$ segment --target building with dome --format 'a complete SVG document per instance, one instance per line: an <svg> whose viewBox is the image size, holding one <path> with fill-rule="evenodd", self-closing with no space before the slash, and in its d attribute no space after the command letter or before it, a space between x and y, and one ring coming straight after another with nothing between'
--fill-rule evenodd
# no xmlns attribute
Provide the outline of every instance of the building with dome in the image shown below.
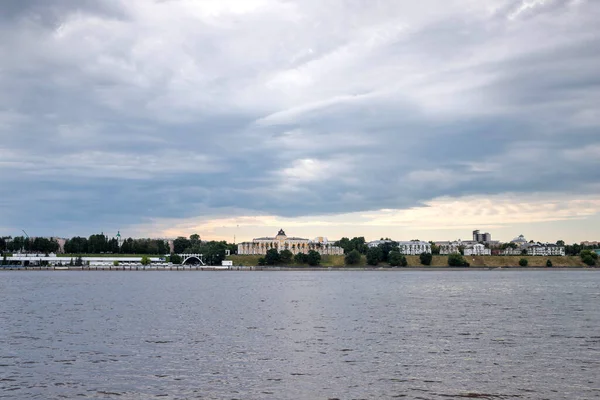
<svg viewBox="0 0 600 400"><path fill-rule="evenodd" d="M522 234L512 240L511 243L514 243L518 245L518 246L522 246L528 243L528 242L524 236Z"/></svg>
<svg viewBox="0 0 600 400"><path fill-rule="evenodd" d="M343 255L344 251L341 247L335 246L324 237L318 237L312 240L296 237L288 237L282 228L275 237L266 237L256 238L249 242L245 242L238 244L238 255L265 255L268 250L275 249L279 252L285 250L290 250L293 254L304 253L306 254L312 250L316 251L322 255Z"/></svg>

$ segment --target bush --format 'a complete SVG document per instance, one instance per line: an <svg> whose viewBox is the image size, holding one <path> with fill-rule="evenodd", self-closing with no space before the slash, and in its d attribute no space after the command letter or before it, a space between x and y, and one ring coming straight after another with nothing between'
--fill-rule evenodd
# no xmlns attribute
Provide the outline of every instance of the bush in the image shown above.
<svg viewBox="0 0 600 400"><path fill-rule="evenodd" d="M264 257L260 257L258 260L258 264L259 266L263 266L266 265L266 261Z"/></svg>
<svg viewBox="0 0 600 400"><path fill-rule="evenodd" d="M552 267L553 265L551 260L549 258L546 263L546 267Z"/></svg>
<svg viewBox="0 0 600 400"><path fill-rule="evenodd" d="M598 260L598 255L596 252L589 250L582 250L580 253L581 260L587 265L590 266L594 266L596 263L597 258Z"/></svg>
<svg viewBox="0 0 600 400"><path fill-rule="evenodd" d="M357 250L353 250L347 254L346 255L344 259L346 265L356 265L360 263L361 259L361 253Z"/></svg>
<svg viewBox="0 0 600 400"><path fill-rule="evenodd" d="M595 261L593 257L591 255L587 254L582 257L582 261L587 265L589 266L593 266L595 265Z"/></svg>
<svg viewBox="0 0 600 400"><path fill-rule="evenodd" d="M433 255L429 253L421 253L419 257L422 265L431 265Z"/></svg>
<svg viewBox="0 0 600 400"><path fill-rule="evenodd" d="M177 265L181 264L182 262L181 256L180 256L177 254L172 253L169 258L169 260L172 264Z"/></svg>
<svg viewBox="0 0 600 400"><path fill-rule="evenodd" d="M392 251L389 255L388 259L391 266L396 267L403 266L401 267L406 267L408 264L406 257L399 252L397 251Z"/></svg>
<svg viewBox="0 0 600 400"><path fill-rule="evenodd" d="M317 266L320 264L321 260L321 256L317 251L311 250L310 250L307 256L307 261L310 266Z"/></svg>
<svg viewBox="0 0 600 400"><path fill-rule="evenodd" d="M450 254L448 257L448 264L449 266L460 267L465 267L470 265L464 258L461 254Z"/></svg>
<svg viewBox="0 0 600 400"><path fill-rule="evenodd" d="M276 265L280 263L281 259L280 255L276 249L269 249L266 253L265 258L264 256L265 264L268 265Z"/></svg>
<svg viewBox="0 0 600 400"><path fill-rule="evenodd" d="M519 265L522 267L526 267L528 264L528 260L524 258L521 258L519 261Z"/></svg>
<svg viewBox="0 0 600 400"><path fill-rule="evenodd" d="M367 263L368 265L375 266L382 260L382 252L381 248L377 247L373 247L375 248L369 248L366 255Z"/></svg>
<svg viewBox="0 0 600 400"><path fill-rule="evenodd" d="M149 265L151 262L150 258L148 256L144 255L145 256L142 256L141 260L141 264L145 266Z"/></svg>
<svg viewBox="0 0 600 400"><path fill-rule="evenodd" d="M280 260L282 264L290 264L292 260L293 256L293 253L289 250L282 250L280 253Z"/></svg>
<svg viewBox="0 0 600 400"><path fill-rule="evenodd" d="M113 266L118 267L119 265L119 261L115 260L114 262L113 260Z"/></svg>
<svg viewBox="0 0 600 400"><path fill-rule="evenodd" d="M308 262L308 257L306 254L302 253L297 253L294 257L294 262L297 264L307 264Z"/></svg>

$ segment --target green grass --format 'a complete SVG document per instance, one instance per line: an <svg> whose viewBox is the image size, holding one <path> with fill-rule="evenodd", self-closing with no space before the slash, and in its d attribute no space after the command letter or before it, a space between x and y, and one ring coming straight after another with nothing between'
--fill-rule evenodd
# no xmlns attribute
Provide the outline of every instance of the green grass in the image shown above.
<svg viewBox="0 0 600 400"><path fill-rule="evenodd" d="M545 267L548 259L552 261L553 267L586 267L579 256L567 256L563 257L557 256L546 257L536 256L465 256L465 259L470 263L471 267L518 267L520 258L524 258L528 260L528 267ZM257 266L260 255L234 255L226 258L233 261L234 265L245 266ZM344 267L344 255L326 255L322 257L321 267ZM431 267L448 267L447 260L448 256L438 256L433 256ZM409 267L426 267L420 263L419 256L406 256ZM360 263L350 267L363 267L367 266L365 256L362 256ZM306 264L300 265L293 263L287 266L296 267L307 266ZM388 267L389 265L385 263L380 263L378 267Z"/></svg>

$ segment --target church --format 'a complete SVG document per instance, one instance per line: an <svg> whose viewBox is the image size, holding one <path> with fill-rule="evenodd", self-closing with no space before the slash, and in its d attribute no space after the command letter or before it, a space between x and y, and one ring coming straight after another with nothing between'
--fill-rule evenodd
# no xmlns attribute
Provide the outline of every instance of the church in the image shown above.
<svg viewBox="0 0 600 400"><path fill-rule="evenodd" d="M295 237L288 237L282 228L275 237L264 237L252 239L252 242L245 242L238 244L238 255L265 255L268 250L275 249L279 252L284 250L288 250L295 254L302 253L306 254L312 250L316 251L322 255L344 255L342 247L335 246L324 237L318 237L313 240Z"/></svg>

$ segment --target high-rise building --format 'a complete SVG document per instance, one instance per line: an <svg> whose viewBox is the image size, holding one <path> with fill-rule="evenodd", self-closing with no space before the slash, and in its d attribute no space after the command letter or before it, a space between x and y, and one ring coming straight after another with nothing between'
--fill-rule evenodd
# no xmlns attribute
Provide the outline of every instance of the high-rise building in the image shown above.
<svg viewBox="0 0 600 400"><path fill-rule="evenodd" d="M480 230L474 230L473 233L473 241L478 242L490 242L492 241L491 234L489 233L480 233Z"/></svg>

